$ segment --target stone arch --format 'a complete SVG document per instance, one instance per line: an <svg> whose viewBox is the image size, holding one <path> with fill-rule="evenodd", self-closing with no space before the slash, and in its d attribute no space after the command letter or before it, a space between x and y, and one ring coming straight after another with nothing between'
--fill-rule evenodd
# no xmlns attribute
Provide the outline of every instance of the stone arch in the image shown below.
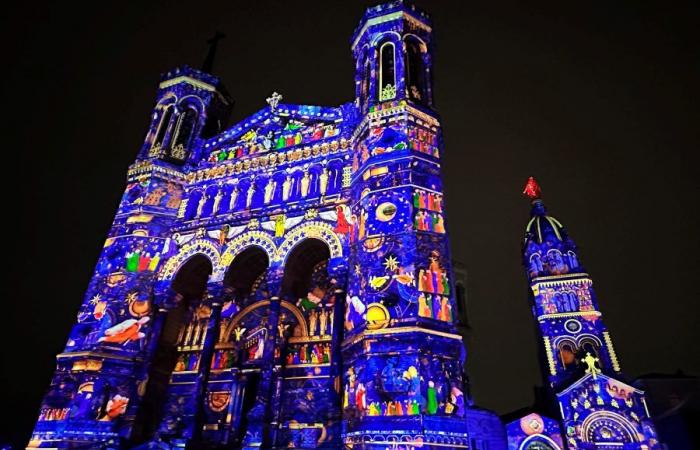
<svg viewBox="0 0 700 450"><path fill-rule="evenodd" d="M278 248L273 261L286 262L287 257L295 246L305 239L310 238L318 239L326 244L330 251L330 259L343 257L343 248L342 243L330 224L320 221L312 221L293 229L286 234L286 238Z"/></svg>
<svg viewBox="0 0 700 450"><path fill-rule="evenodd" d="M375 36L371 43L372 47L376 47L380 42L384 42L386 40L392 40L396 42L401 42L401 36L398 32L394 31L386 31Z"/></svg>
<svg viewBox="0 0 700 450"><path fill-rule="evenodd" d="M209 259L214 269L212 276L212 281L221 266L220 262L221 258L218 250L213 242L205 239L196 239L186 244L179 250L178 254L169 259L166 263L158 277L159 280L171 280L178 271L189 259L198 254L201 254Z"/></svg>
<svg viewBox="0 0 700 450"><path fill-rule="evenodd" d="M267 232L256 230L251 230L238 235L228 243L221 255L219 265L215 267L214 279L219 280L218 276L223 276L235 257L250 246L257 246L267 253L270 262L275 261L278 250L271 236Z"/></svg>
<svg viewBox="0 0 700 450"><path fill-rule="evenodd" d="M527 437L520 445L519 450L526 450L532 445L538 442L544 443L546 446L551 447L552 450L561 450L561 447L553 440L549 437L541 434L535 434Z"/></svg>
<svg viewBox="0 0 700 450"><path fill-rule="evenodd" d="M236 327L245 316L251 312L262 307L268 306L270 304L270 300L263 300L247 306L236 314L226 328L225 334L226 338L231 335ZM280 304L282 308L287 310L292 313L297 320L301 331L302 337L308 336L308 327L305 319L301 311L292 303L282 300Z"/></svg>

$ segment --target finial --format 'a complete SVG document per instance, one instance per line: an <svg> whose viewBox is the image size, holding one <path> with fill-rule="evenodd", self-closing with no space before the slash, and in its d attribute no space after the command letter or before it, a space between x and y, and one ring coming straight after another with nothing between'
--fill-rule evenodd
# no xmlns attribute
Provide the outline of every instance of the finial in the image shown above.
<svg viewBox="0 0 700 450"><path fill-rule="evenodd" d="M534 177L530 176L524 188L523 193L525 195L533 201L539 199L541 196L541 191L540 187Z"/></svg>
<svg viewBox="0 0 700 450"><path fill-rule="evenodd" d="M587 352L585 357L581 361L587 365L585 373L592 375L593 379L595 379L597 375L602 372L596 365L600 358L595 357L589 352Z"/></svg>
<svg viewBox="0 0 700 450"><path fill-rule="evenodd" d="M207 40L207 44L209 44L209 49L206 57L202 65L201 71L211 74L212 73L213 67L218 41L226 37L225 34L217 30L212 37Z"/></svg>
<svg viewBox="0 0 700 450"><path fill-rule="evenodd" d="M276 109L279 103L282 99L282 95L276 92L273 92L271 96L266 99L266 101L270 106L273 113Z"/></svg>

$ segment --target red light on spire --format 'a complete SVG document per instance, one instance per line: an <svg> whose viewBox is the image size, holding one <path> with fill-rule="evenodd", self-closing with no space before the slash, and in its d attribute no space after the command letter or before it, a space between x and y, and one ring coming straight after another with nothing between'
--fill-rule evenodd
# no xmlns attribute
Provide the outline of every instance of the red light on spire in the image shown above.
<svg viewBox="0 0 700 450"><path fill-rule="evenodd" d="M523 194L532 200L539 199L541 195L541 191L540 187L534 178L530 176L524 188Z"/></svg>

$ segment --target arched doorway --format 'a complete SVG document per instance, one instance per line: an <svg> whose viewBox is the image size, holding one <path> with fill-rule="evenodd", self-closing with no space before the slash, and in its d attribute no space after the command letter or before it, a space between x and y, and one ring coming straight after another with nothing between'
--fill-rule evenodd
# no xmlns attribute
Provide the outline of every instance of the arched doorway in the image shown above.
<svg viewBox="0 0 700 450"><path fill-rule="evenodd" d="M330 257L330 251L326 243L318 239L310 238L302 241L293 248L286 259L284 267L284 275L281 288L282 295L291 302L297 302L311 292L316 291L316 297L321 293L325 294L329 286L327 271L327 264Z"/></svg>
<svg viewBox="0 0 700 450"><path fill-rule="evenodd" d="M193 311L199 306L206 291L206 286L213 268L210 259L203 255L195 255L188 260L178 271L172 282L171 287L175 293L175 306L168 311L154 352L149 370L148 382L135 425L134 438L135 442L145 442L153 437L162 418L164 404L167 396L167 391L170 378L183 356L177 349L185 339L192 341L194 337L196 316ZM201 334L201 326L198 333Z"/></svg>
<svg viewBox="0 0 700 450"><path fill-rule="evenodd" d="M543 438L537 436L529 440L526 440L521 446L521 450L560 450L559 446L550 440L546 440Z"/></svg>
<svg viewBox="0 0 700 450"><path fill-rule="evenodd" d="M231 294L233 298L240 306L256 289L262 285L266 271L269 266L269 258L266 252L262 248L255 246L251 246L244 250L239 254L235 256L224 278L224 285L226 290Z"/></svg>

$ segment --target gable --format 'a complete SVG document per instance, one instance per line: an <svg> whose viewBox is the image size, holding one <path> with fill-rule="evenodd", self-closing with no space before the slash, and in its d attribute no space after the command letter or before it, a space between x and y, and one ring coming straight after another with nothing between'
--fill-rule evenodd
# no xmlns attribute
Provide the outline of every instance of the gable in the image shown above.
<svg viewBox="0 0 700 450"><path fill-rule="evenodd" d="M205 142L202 155L202 164L210 164L278 150L286 150L296 146L310 146L320 144L341 134L343 118L342 108L304 105L293 105L281 104L273 111L269 106L248 117L217 136Z"/></svg>

